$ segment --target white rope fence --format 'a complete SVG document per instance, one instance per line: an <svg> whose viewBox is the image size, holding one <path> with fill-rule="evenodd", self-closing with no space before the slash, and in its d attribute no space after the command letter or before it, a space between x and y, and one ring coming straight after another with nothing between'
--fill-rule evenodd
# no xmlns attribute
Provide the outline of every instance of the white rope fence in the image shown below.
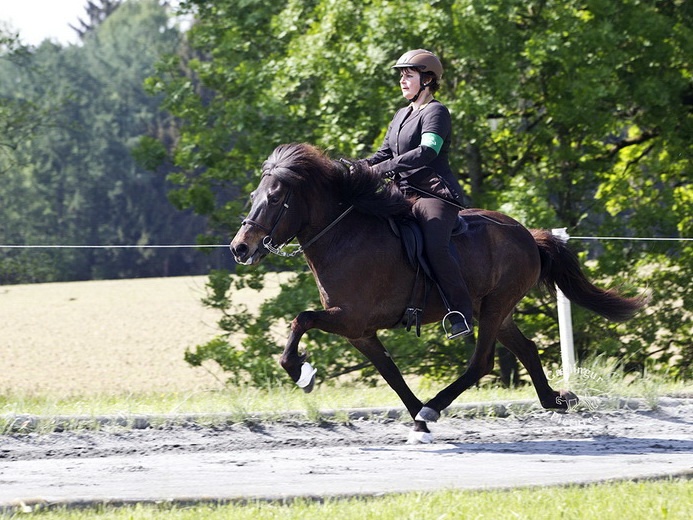
<svg viewBox="0 0 693 520"><path fill-rule="evenodd" d="M559 328L563 376L566 387L568 387L571 375L576 371L576 366L572 323L571 302L556 286ZM150 244L120 245L65 245L59 244L37 245L16 245L0 244L0 249L140 249L149 248L153 249L198 248L227 248L228 245L181 244L168 244L164 245ZM567 228L554 228L551 233L566 242L570 239L581 240L611 240L634 241L667 241L690 242L693 238L673 237L655 237L571 236L567 233Z"/></svg>
<svg viewBox="0 0 693 520"><path fill-rule="evenodd" d="M142 245L55 245L12 245L0 244L0 249L136 249L149 248L160 249L183 248L227 248L229 245L223 245L185 244L179 245L175 244L163 245L141 244Z"/></svg>
<svg viewBox="0 0 693 520"><path fill-rule="evenodd" d="M193 249L208 248L229 248L228 244L125 244L103 245L80 245L58 244L0 244L0 249L144 249L148 248L153 249L164 249L187 248ZM566 234L565 240L571 239L580 240L611 240L634 241L668 241L689 242L693 241L693 238L643 237L624 237L602 236L570 236L565 232L566 228L558 228L552 230L553 234L559 236L560 231Z"/></svg>
<svg viewBox="0 0 693 520"><path fill-rule="evenodd" d="M153 249L198 248L227 248L228 244L146 244L124 244L102 245L80 245L58 244L37 244L33 245L21 244L0 244L0 249L140 249L149 248ZM552 230L553 234L562 238L566 241L569 239L584 240L611 240L634 241L669 241L688 242L693 241L693 238L675 237L638 237L616 236L572 236L568 235L565 228L557 228Z"/></svg>
<svg viewBox="0 0 693 520"><path fill-rule="evenodd" d="M588 240L615 240L638 241L693 241L693 238L677 238L655 237L598 237L576 236L570 236L569 238L575 239ZM560 229L566 229L565 227Z"/></svg>

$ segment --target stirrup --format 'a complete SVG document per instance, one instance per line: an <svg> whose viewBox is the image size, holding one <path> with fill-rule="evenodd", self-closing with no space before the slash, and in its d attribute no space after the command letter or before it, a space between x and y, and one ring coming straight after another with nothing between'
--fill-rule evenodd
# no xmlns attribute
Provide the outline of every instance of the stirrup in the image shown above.
<svg viewBox="0 0 693 520"><path fill-rule="evenodd" d="M442 325L448 340L449 339L454 339L459 337L466 336L472 334L473 330L467 321L466 317L461 312L457 311L449 311L444 317L442 321ZM445 321L448 320L451 315L459 315L463 320L453 323L450 319L451 325L449 334L445 325ZM460 327L456 327L457 324Z"/></svg>

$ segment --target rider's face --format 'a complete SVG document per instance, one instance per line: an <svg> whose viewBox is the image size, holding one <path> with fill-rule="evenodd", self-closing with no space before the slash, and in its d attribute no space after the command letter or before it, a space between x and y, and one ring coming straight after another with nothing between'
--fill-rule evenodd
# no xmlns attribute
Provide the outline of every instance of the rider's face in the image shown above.
<svg viewBox="0 0 693 520"><path fill-rule="evenodd" d="M401 88L403 97L410 100L418 93L421 85L420 73L413 69L405 68L401 70L400 77L400 88Z"/></svg>

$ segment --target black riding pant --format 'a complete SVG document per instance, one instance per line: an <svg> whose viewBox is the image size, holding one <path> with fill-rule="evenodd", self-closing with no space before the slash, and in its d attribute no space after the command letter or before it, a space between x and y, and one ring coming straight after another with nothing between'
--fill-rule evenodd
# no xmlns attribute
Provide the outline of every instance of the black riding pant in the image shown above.
<svg viewBox="0 0 693 520"><path fill-rule="evenodd" d="M467 319L471 325L472 316L472 302L466 285L462 276L460 266L450 250L450 238L457 219L459 208L451 204L433 197L423 196L414 202L413 213L420 225L424 236L426 254L434 274L447 300L451 310L460 311Z"/></svg>

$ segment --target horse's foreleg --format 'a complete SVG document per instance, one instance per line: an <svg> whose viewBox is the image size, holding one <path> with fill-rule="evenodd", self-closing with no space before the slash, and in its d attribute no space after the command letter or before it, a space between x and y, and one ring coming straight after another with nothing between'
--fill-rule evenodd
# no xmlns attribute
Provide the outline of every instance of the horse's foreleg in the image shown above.
<svg viewBox="0 0 693 520"><path fill-rule="evenodd" d="M527 370L530 376L542 406L548 409L560 409L564 410L578 403L578 398L574 393L565 390L557 391L552 389L543 370L535 343L524 336L512 319L508 317L499 330L498 339L509 350L514 353Z"/></svg>
<svg viewBox="0 0 693 520"><path fill-rule="evenodd" d="M377 335L371 336L349 341L352 345L371 361L380 374L401 399L413 419L422 408L422 403L412 392L389 353L377 337ZM424 420L415 420L413 432L410 436L410 442L429 443L434 440Z"/></svg>
<svg viewBox="0 0 693 520"><path fill-rule="evenodd" d="M291 331L285 347L280 359L280 363L292 379L307 393L312 391L315 378L315 369L306 361L307 353L299 354L299 343L304 333L314 328L327 332L345 336L349 335L349 323L342 308L335 307L324 310L300 312L291 323Z"/></svg>
<svg viewBox="0 0 693 520"><path fill-rule="evenodd" d="M299 348L300 340L305 332L314 328L315 317L316 311L303 311L291 323L291 332L288 339L280 359L280 364L295 383L302 387L307 394L313 390L315 373L309 363L306 368L307 353L299 354Z"/></svg>
<svg viewBox="0 0 693 520"><path fill-rule="evenodd" d="M398 394L413 419L422 406L421 401L416 397L407 384L398 368L389 353L377 337L376 335L349 341L355 348L368 358L388 384Z"/></svg>

